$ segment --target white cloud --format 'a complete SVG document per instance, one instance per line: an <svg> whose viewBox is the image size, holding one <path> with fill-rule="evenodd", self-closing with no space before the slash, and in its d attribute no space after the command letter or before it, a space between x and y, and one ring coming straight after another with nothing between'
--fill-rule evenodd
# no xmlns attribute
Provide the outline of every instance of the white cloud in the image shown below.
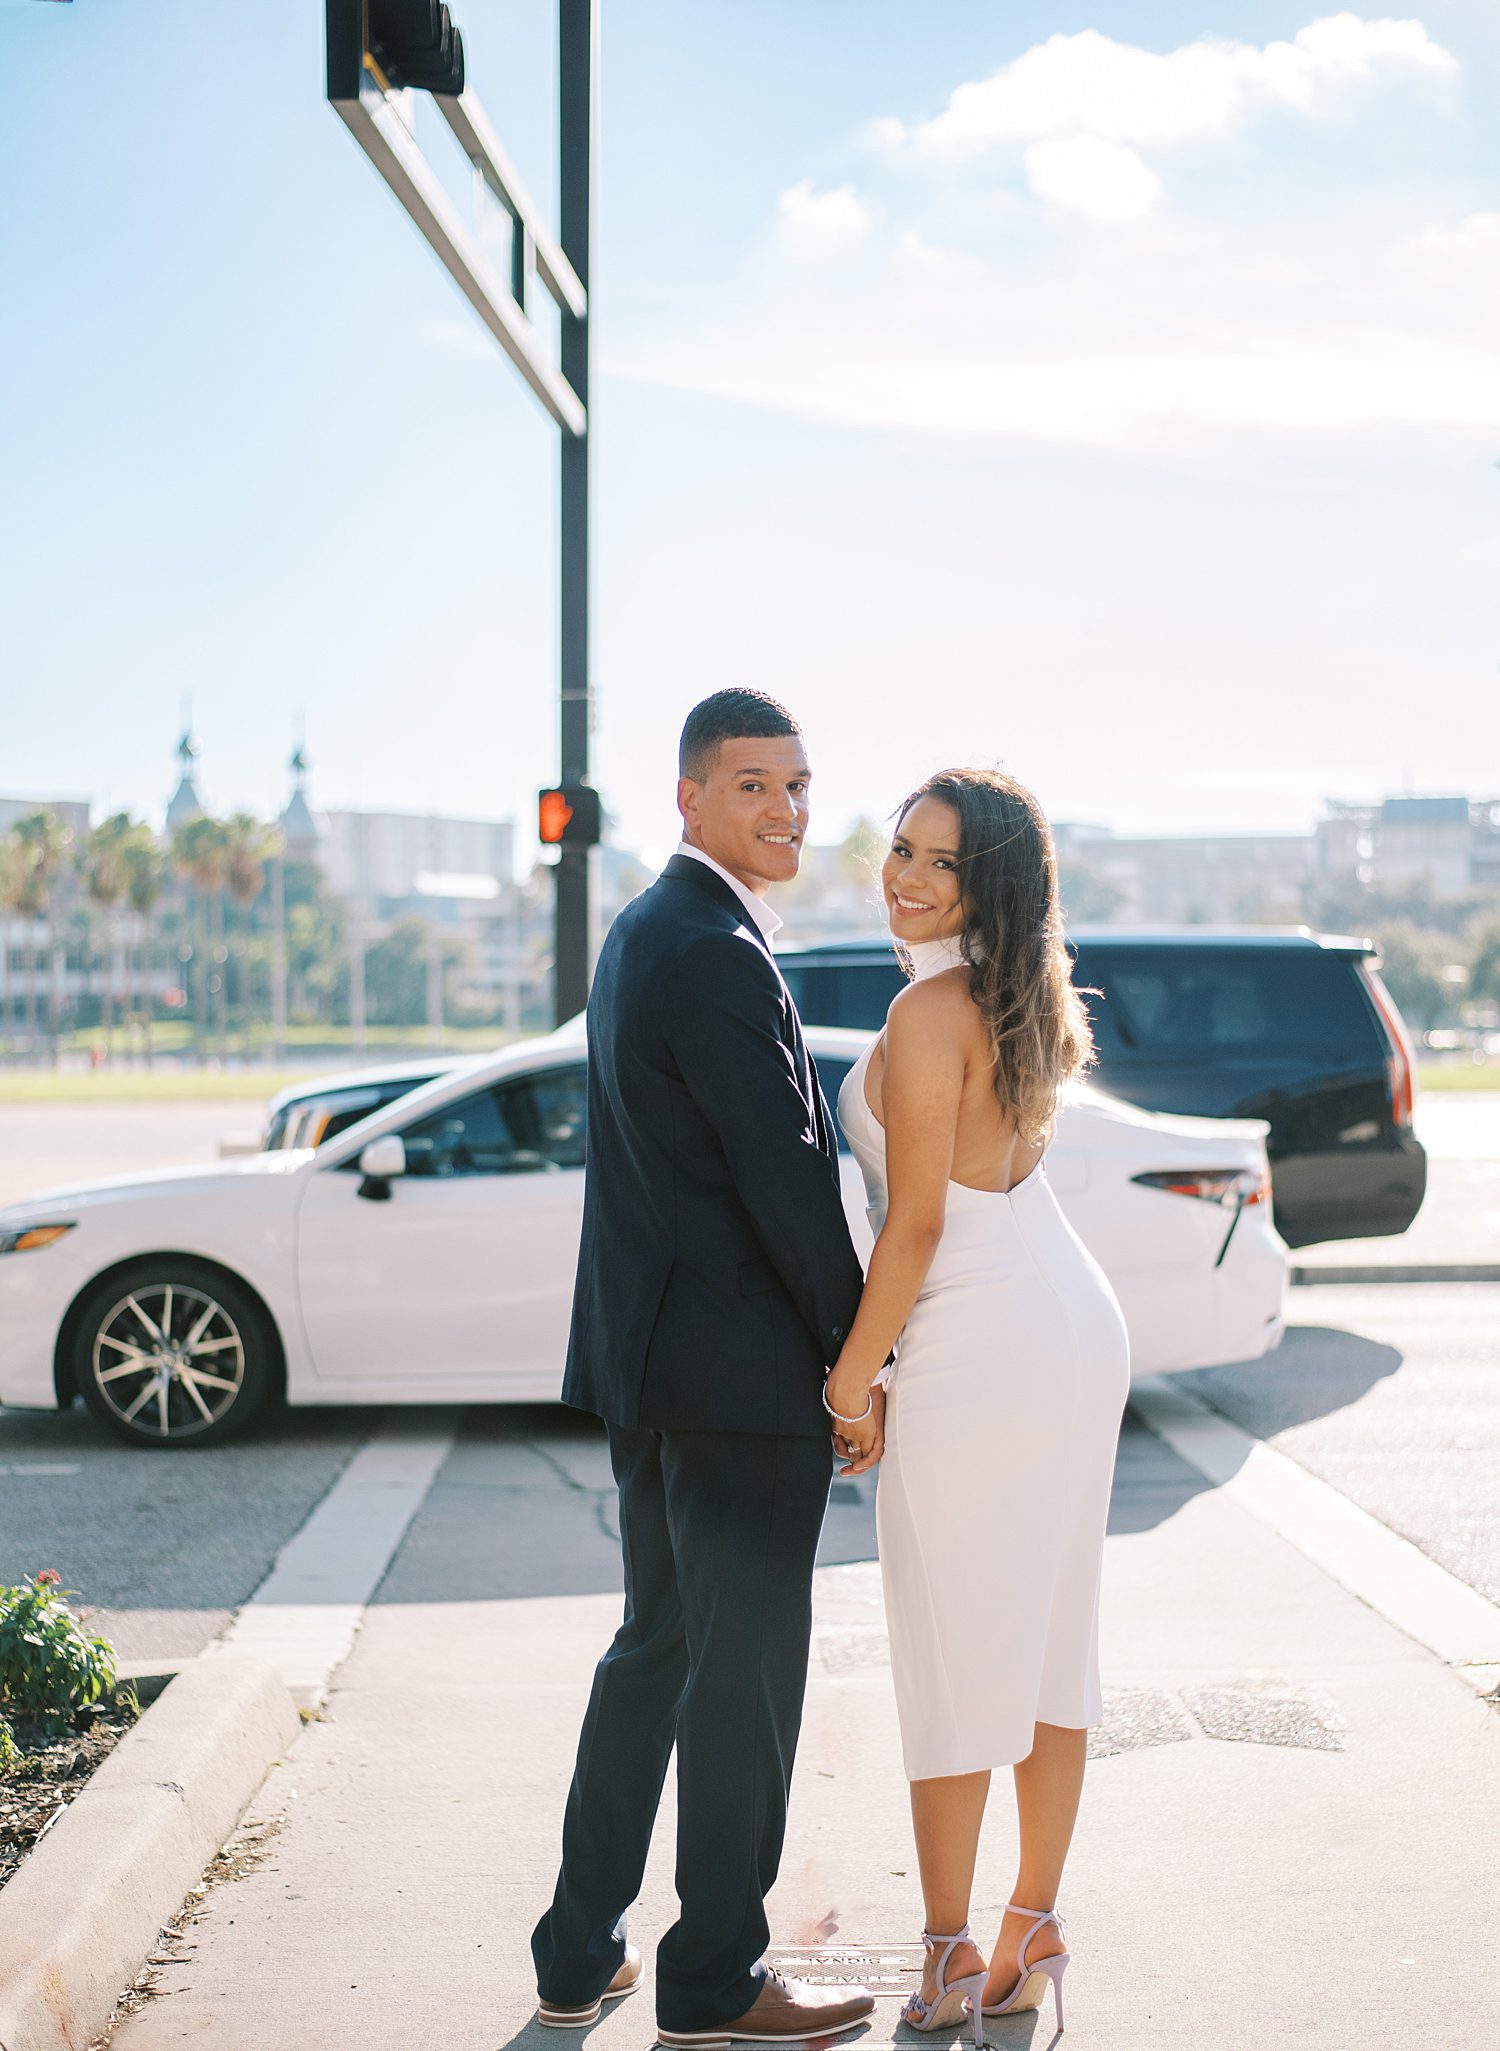
<svg viewBox="0 0 1500 2051"><path fill-rule="evenodd" d="M1162 182L1133 149L1095 135L1082 135L1035 143L1026 148L1024 160L1028 183L1039 200L1080 212L1099 221L1119 222L1138 219L1148 212L1162 193Z"/></svg>
<svg viewBox="0 0 1500 2051"><path fill-rule="evenodd" d="M1423 248L1442 254L1472 255L1500 252L1500 212L1476 212L1455 223L1434 223L1425 229L1419 239Z"/></svg>
<svg viewBox="0 0 1500 2051"><path fill-rule="evenodd" d="M1306 113L1318 112L1337 91L1396 68L1442 74L1456 70L1455 59L1416 20L1366 20L1347 12L1310 22L1291 39L1259 46L1206 38L1164 53L1119 43L1095 30L1055 35L1025 52L986 80L959 85L942 114L912 127L887 117L872 132L888 145L906 143L937 156L972 156L1002 145L1090 135L1125 144L1163 146L1224 137L1251 108L1277 104Z"/></svg>
<svg viewBox="0 0 1500 2051"><path fill-rule="evenodd" d="M1148 443L1199 446L1207 436L1500 428L1495 339L1500 332L1500 265L1473 259L1500 246L1500 214L1478 213L1444 224L1414 189L1394 209L1386 184L1362 207L1353 175L1324 188L1315 158L1308 180L1264 179L1250 146L1235 155L1225 214L1173 218L1158 206L1163 187L1143 149L1223 130L1257 102L1317 110L1330 90L1386 64L1436 74L1454 63L1417 22L1371 21L1344 14L1311 23L1290 41L1261 46L1201 41L1160 57L1090 33L1050 38L980 87L961 87L932 128L947 139L922 178L886 192L878 218L849 184L819 191L806 179L781 196L774 226L728 283L611 363L621 373L832 422L957 437L1014 437L1106 446ZM953 144L961 126L974 148L1010 139L1043 206L1133 228L1129 235L1056 236L1046 215L999 190L982 192ZM1385 149L1389 109L1364 143ZM834 248L838 266L798 260ZM1286 137L1277 137L1278 171L1285 173Z"/></svg>
<svg viewBox="0 0 1500 2051"><path fill-rule="evenodd" d="M1302 227L1253 239L1202 236L1190 243L1149 230L1143 243L1070 246L1040 270L937 247L914 231L874 236L836 275L782 262L774 246L762 252L703 324L681 323L609 366L619 373L825 421L951 437L1008 437L1110 447L1272 431L1300 434L1417 428L1500 428L1494 337L1500 329L1500 267L1464 266L1374 228L1356 237L1343 217L1326 237Z"/></svg>
<svg viewBox="0 0 1500 2051"><path fill-rule="evenodd" d="M815 190L811 180L805 179L780 195L778 202L778 220L784 234L796 243L820 245L862 237L871 227L871 214L850 184L819 192Z"/></svg>

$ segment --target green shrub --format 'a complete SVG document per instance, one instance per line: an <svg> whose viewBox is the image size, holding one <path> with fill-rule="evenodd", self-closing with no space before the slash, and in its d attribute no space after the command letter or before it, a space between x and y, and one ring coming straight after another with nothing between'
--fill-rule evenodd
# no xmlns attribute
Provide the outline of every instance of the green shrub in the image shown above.
<svg viewBox="0 0 1500 2051"><path fill-rule="evenodd" d="M4 1716L0 1714L0 1773L6 1772L21 1756L11 1726Z"/></svg>
<svg viewBox="0 0 1500 2051"><path fill-rule="evenodd" d="M90 1707L115 1688L117 1677L115 1651L105 1639L88 1634L54 1571L47 1568L17 1587L0 1588L0 1720L8 1726L24 1722L44 1739L58 1733L82 1710Z"/></svg>

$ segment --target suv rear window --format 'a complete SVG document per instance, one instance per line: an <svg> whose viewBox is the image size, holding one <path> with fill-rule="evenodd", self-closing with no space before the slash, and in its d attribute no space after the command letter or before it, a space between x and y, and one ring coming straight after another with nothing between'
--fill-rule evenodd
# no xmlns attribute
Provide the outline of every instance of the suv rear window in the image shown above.
<svg viewBox="0 0 1500 2051"><path fill-rule="evenodd" d="M1246 1050L1262 1056L1335 1048L1348 1055L1382 1056L1379 1028L1364 997L1351 958L1321 950L1290 948L1141 947L1080 943L1073 978L1080 990L1093 983L1108 994L1086 998L1103 1050L1112 1043L1139 1054Z"/></svg>

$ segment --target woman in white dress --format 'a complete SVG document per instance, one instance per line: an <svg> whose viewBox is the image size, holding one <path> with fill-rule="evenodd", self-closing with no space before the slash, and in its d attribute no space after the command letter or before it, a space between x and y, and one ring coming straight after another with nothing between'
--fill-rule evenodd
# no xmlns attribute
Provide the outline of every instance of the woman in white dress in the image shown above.
<svg viewBox="0 0 1500 2051"><path fill-rule="evenodd" d="M1047 1182L1044 1157L1060 1087L1093 1059L1090 1029L1063 941L1051 835L1034 796L1000 772L952 770L931 778L905 803L882 875L888 917L913 979L839 1094L840 1121L864 1172L876 1240L858 1316L824 1391L843 1449L857 1467L882 1452L876 1515L895 1685L926 1915L927 1972L903 2019L923 2030L956 2023L971 2006L976 2043L983 2043L982 2017L1038 2006L1051 1980L1060 2028L1066 1950L1055 1904L1082 1790L1087 1728L1101 1719L1097 1653L1098 1587L1115 1449L1129 1375L1126 1330L1109 1282L1065 1219ZM1017 1880L987 1965L967 1919L978 1841L993 1768L1013 1766L1021 1845Z"/></svg>

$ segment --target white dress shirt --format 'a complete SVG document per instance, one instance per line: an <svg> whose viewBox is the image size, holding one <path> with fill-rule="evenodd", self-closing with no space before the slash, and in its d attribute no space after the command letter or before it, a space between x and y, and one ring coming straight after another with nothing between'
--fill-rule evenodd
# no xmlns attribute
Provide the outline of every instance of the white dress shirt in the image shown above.
<svg viewBox="0 0 1500 2051"><path fill-rule="evenodd" d="M765 901L705 852L683 839L676 852L704 864L725 882L737 896L769 947L784 921Z"/></svg>

